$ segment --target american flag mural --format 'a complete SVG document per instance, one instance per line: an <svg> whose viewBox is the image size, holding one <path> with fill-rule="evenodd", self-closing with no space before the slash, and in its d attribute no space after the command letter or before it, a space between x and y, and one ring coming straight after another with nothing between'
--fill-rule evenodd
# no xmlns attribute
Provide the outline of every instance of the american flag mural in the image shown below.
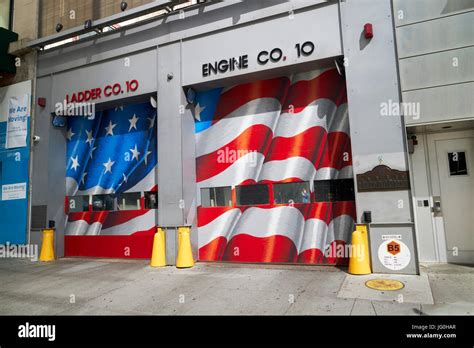
<svg viewBox="0 0 474 348"><path fill-rule="evenodd" d="M96 113L94 117L68 117L67 137L66 189L68 201L71 197L138 192L156 191L157 149L156 124L156 108L149 102L145 103L117 107ZM68 219L66 227L65 248L66 256L91 256L149 258L151 254L152 240L157 225L155 209L145 209L142 197L140 206L133 210L110 210L96 211L90 205L88 211L68 212Z"/></svg>
<svg viewBox="0 0 474 348"><path fill-rule="evenodd" d="M355 220L355 205L353 200L286 204L270 204L254 206L238 206L234 203L230 206L212 207L202 206L200 200L200 188L231 186L235 197L235 186L244 184L296 182L349 178L353 178L345 79L338 74L337 69L327 68L223 88L218 88L198 93L195 114L196 168L198 192L198 240L200 260L217 261L301 263L345 263L348 256L327 252L349 243ZM218 159L224 153L236 154L232 159L225 161Z"/></svg>

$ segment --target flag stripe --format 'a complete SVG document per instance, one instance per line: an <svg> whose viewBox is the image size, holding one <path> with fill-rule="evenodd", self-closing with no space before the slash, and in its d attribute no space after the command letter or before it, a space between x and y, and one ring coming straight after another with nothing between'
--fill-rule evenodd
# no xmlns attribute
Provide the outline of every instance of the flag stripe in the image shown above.
<svg viewBox="0 0 474 348"><path fill-rule="evenodd" d="M253 100L264 98L275 98L279 100L284 100L290 83L290 79L284 77L265 80L263 80L236 86L227 91L222 94L213 119L213 124L218 122L229 114L243 105L248 103Z"/></svg>
<svg viewBox="0 0 474 348"><path fill-rule="evenodd" d="M197 174L197 183L214 176L219 173L225 170L239 159L245 156L249 158L256 155L257 152L262 154L266 153L272 138L272 130L266 126L262 125L255 125L247 129L231 142L227 144L222 148L217 151L211 153L197 158L196 160L198 168L203 168ZM255 151L255 155L251 153Z"/></svg>

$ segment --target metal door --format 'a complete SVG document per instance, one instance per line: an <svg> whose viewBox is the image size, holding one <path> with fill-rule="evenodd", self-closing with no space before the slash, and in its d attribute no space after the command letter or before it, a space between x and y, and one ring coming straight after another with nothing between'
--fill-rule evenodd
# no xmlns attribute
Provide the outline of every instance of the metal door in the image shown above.
<svg viewBox="0 0 474 348"><path fill-rule="evenodd" d="M465 137L449 139L440 139L434 140L436 155L437 172L433 173L439 178L440 196L433 196L433 216L443 217L448 262L474 262L474 144L474 133Z"/></svg>

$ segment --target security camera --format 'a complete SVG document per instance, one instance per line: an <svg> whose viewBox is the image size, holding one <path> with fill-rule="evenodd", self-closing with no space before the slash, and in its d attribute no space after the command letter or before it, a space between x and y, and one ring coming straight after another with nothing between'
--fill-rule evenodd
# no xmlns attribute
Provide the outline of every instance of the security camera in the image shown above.
<svg viewBox="0 0 474 348"><path fill-rule="evenodd" d="M122 1L120 5L121 10L124 11L127 9L128 5L128 3L124 1Z"/></svg>
<svg viewBox="0 0 474 348"><path fill-rule="evenodd" d="M55 28L58 33L63 29L63 25L61 23L57 23L56 28Z"/></svg>
<svg viewBox="0 0 474 348"><path fill-rule="evenodd" d="M39 137L41 136L34 135L33 137L33 141L35 144L39 142L41 138Z"/></svg>

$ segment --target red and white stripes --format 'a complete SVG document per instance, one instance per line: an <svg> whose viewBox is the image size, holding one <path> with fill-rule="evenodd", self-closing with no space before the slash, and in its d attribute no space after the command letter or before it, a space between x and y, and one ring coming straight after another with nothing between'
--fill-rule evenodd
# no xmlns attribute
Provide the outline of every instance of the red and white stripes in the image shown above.
<svg viewBox="0 0 474 348"><path fill-rule="evenodd" d="M345 80L333 69L324 69L241 85L228 89L221 94L211 127L196 134L197 178L198 189L203 187L234 186L244 183L266 183L348 178L352 178L352 166ZM324 259L321 255L331 243L346 243L353 227L355 210L353 202L337 202L333 203L314 203L297 206L280 206L236 208L198 208L198 236L200 251L200 259L261 262L294 262L317 263ZM230 160L219 161L219 155L226 152L239 154ZM318 215L316 211L325 212Z"/></svg>

